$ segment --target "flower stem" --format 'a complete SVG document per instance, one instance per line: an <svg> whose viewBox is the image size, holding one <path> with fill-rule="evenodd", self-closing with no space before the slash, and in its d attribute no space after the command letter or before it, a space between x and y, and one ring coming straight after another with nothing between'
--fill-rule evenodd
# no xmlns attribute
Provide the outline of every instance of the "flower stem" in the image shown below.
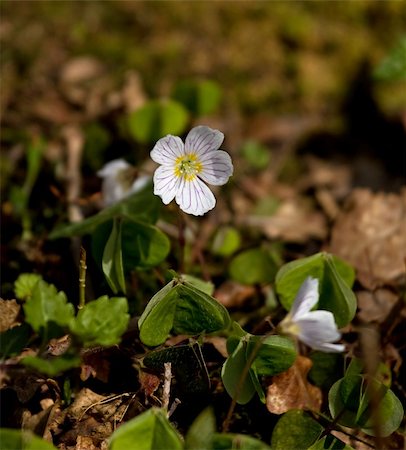
<svg viewBox="0 0 406 450"><path fill-rule="evenodd" d="M179 246L179 259L178 270L179 274L180 274L184 273L185 267L185 247L186 241L185 236L186 222L183 214L179 209L179 220L178 224L179 230L178 238Z"/></svg>

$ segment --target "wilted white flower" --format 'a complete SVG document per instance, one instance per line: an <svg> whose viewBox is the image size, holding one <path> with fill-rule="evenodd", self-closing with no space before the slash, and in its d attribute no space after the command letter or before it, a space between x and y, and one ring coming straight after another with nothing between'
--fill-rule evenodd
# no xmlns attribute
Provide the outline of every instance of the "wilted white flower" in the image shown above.
<svg viewBox="0 0 406 450"><path fill-rule="evenodd" d="M337 328L333 315L330 311L320 310L311 311L312 307L316 304L319 298L318 287L318 279L308 277L301 286L290 311L278 326L282 333L293 335L313 349L325 352L342 352L345 347L340 344L333 344L332 342L337 341L341 336Z"/></svg>
<svg viewBox="0 0 406 450"><path fill-rule="evenodd" d="M216 201L212 192L204 182L213 185L225 185L233 172L233 166L229 154L219 149L224 139L223 133L205 126L198 126L189 131L184 144L178 136L167 135L158 141L151 152L151 158L161 166L156 169L154 176L154 194L159 195L164 204L168 204L175 198L176 202L184 212L198 216L214 208Z"/></svg>
<svg viewBox="0 0 406 450"><path fill-rule="evenodd" d="M103 202L104 206L109 206L117 202L133 193L142 189L148 182L151 177L144 175L137 178L135 177L136 173L135 168L123 159L116 159L105 164L103 168L97 172L97 175L103 179L102 184L102 188Z"/></svg>

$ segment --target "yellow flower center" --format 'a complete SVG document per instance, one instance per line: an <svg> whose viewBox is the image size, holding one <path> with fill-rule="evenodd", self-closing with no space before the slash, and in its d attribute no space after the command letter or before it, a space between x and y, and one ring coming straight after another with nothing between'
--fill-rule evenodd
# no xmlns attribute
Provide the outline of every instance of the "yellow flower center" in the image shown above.
<svg viewBox="0 0 406 450"><path fill-rule="evenodd" d="M286 335L297 336L301 331L301 330L298 324L291 320L289 313L285 318L278 326L281 332L282 333Z"/></svg>
<svg viewBox="0 0 406 450"><path fill-rule="evenodd" d="M190 153L191 154L184 155L177 158L175 162L175 167L174 171L176 177L183 177L187 181L191 181L196 178L197 174L201 172L203 168L202 164L198 159L196 154Z"/></svg>

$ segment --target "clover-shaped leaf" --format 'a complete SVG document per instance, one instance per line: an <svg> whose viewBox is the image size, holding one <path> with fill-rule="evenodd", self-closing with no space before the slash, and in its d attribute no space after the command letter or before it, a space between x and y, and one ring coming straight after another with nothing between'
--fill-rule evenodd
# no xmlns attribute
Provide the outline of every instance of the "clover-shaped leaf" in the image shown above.
<svg viewBox="0 0 406 450"><path fill-rule="evenodd" d="M144 311L139 320L140 338L143 343L150 346L154 346L162 344L166 339L171 331L177 334L183 334L194 335L202 333L211 333L229 327L230 319L227 310L218 302L212 297L189 282L181 278L176 278L169 283L151 299Z"/></svg>
<svg viewBox="0 0 406 450"><path fill-rule="evenodd" d="M356 298L351 289L354 279L354 270L342 260L335 256L323 252L312 256L285 264L278 272L275 279L276 287L276 291L283 306L289 310L300 287L307 277L317 278L319 281L319 290L320 296L318 305L318 309L322 309L330 311L334 314L335 320L339 328L343 327L351 321L355 314L356 308Z"/></svg>

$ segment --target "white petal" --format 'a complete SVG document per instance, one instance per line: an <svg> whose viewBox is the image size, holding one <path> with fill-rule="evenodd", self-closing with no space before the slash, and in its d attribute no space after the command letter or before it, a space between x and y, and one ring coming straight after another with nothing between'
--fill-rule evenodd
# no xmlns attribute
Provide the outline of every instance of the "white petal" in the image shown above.
<svg viewBox="0 0 406 450"><path fill-rule="evenodd" d="M122 199L131 192L127 191L124 191L121 184L116 181L115 177L108 176L103 179L102 186L102 195L104 208L105 207L112 205L116 203Z"/></svg>
<svg viewBox="0 0 406 450"><path fill-rule="evenodd" d="M149 175L143 175L139 177L133 182L133 183L131 187L130 193L133 193L141 191L146 185L150 182L151 178Z"/></svg>
<svg viewBox="0 0 406 450"><path fill-rule="evenodd" d="M176 136L168 135L160 139L159 139L150 153L151 158L156 162L160 164L167 165L173 164L176 159L180 156L184 155L184 145L181 139Z"/></svg>
<svg viewBox="0 0 406 450"><path fill-rule="evenodd" d="M342 352L345 350L345 346L341 344L324 343L320 343L320 344L313 345L313 349L325 352L337 353Z"/></svg>
<svg viewBox="0 0 406 450"><path fill-rule="evenodd" d="M208 183L214 185L222 185L226 184L229 178L233 173L233 166L230 155L224 151L220 150L216 150L210 152L202 157L201 161L203 168L202 172L199 173L199 177Z"/></svg>
<svg viewBox="0 0 406 450"><path fill-rule="evenodd" d="M166 204L170 203L174 198L177 193L180 184L181 178L175 176L174 172L174 168L170 166L166 166L162 165L156 169L153 179L154 183L154 194L161 196L163 203Z"/></svg>
<svg viewBox="0 0 406 450"><path fill-rule="evenodd" d="M341 336L335 323L333 314L328 311L320 310L310 312L302 316L301 319L296 321L296 324L299 328L298 338L311 347L320 349L322 347L339 339Z"/></svg>
<svg viewBox="0 0 406 450"><path fill-rule="evenodd" d="M224 134L217 130L212 129L206 126L197 126L190 131L186 138L185 143L185 149L186 153L195 153L198 155L202 155L210 151L218 149L222 143L224 139Z"/></svg>
<svg viewBox="0 0 406 450"><path fill-rule="evenodd" d="M182 183L176 195L176 201L180 207L184 212L198 216L202 215L214 208L216 201L214 196L210 189L199 179L197 178L191 181L185 181L182 177Z"/></svg>
<svg viewBox="0 0 406 450"><path fill-rule="evenodd" d="M310 311L312 307L316 304L319 298L318 287L318 279L307 277L301 286L297 294L292 307L289 313L292 319L292 320L296 321L301 318L302 315Z"/></svg>
<svg viewBox="0 0 406 450"><path fill-rule="evenodd" d="M104 165L102 169L97 172L97 175L102 178L111 177L115 178L118 172L119 172L124 169L131 167L130 164L123 159L117 159L109 162Z"/></svg>

